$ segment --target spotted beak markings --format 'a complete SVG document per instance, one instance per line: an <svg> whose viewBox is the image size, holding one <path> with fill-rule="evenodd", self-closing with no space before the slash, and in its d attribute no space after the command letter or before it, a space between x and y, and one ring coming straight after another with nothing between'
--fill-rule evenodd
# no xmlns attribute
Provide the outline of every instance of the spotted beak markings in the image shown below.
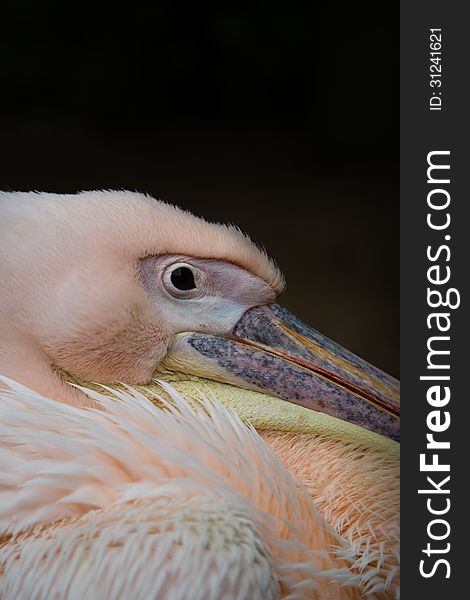
<svg viewBox="0 0 470 600"><path fill-rule="evenodd" d="M399 382L311 328L277 304L248 309L228 336L217 336L191 332L178 334L170 347L166 363L181 371L269 394L314 410L339 418L398 441L400 436L400 416Z"/></svg>

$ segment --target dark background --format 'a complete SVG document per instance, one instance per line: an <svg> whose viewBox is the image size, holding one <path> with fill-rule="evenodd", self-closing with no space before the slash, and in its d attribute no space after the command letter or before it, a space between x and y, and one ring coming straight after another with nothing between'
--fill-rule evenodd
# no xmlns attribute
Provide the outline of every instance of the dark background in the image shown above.
<svg viewBox="0 0 470 600"><path fill-rule="evenodd" d="M0 37L0 189L69 192L85 189L122 188L144 191L214 220L236 222L273 255L288 278L288 290L281 302L311 325L390 372L398 376L398 210L398 6L349 5L264 1L241 5L169 2L107 3L92 4L45 0L9 0L1 2Z"/></svg>
<svg viewBox="0 0 470 600"><path fill-rule="evenodd" d="M402 382L401 457L401 477L402 599L438 600L464 597L468 592L469 491L468 484L470 405L468 401L469 341L469 316L470 280L469 275L468 186L470 123L468 106L470 79L461 75L468 70L469 55L468 36L468 3L443 3L439 0L420 0L415 2L401 1L401 142L401 282ZM428 436L431 432L433 407L427 399L427 390L438 384L449 388L450 400L441 410L443 424L446 411L451 419L449 428L433 436L441 442L449 442L450 449L430 449ZM428 108L433 89L430 85L430 28L442 28L442 111L432 111ZM427 198L430 191L440 188L449 192L451 200L447 211L452 220L447 230L433 230L427 224L428 207ZM427 184L427 154L436 151L451 151L446 159L450 184ZM428 304L427 287L440 290L444 296L451 287L459 290L461 301L460 308L432 307ZM428 351L436 346L436 339L429 343L433 336L448 336L448 340L440 341L441 349L451 353L432 363L451 366L449 370L428 369ZM430 329L426 317L435 312L449 314L451 325L448 331L440 333L432 319ZM427 271L431 264L438 264L443 274L449 266L451 279L441 286L431 283L432 274ZM427 247L436 248L445 243L451 249L450 261L443 258L433 263L427 257ZM420 454L426 453L428 463L433 459L441 465L450 464L450 472L420 470ZM451 568L450 578L446 579L446 564L439 563L432 578L424 578L419 573L420 560L424 560L424 571L429 574L439 559L449 560ZM441 486L441 491L450 490L450 495L418 494L418 490L432 490L431 478L439 486L449 475L451 479ZM430 534L443 537L445 525L431 522L439 518L448 521L451 530L449 536L438 541L431 539ZM420 376L449 376L449 381L420 380ZM436 516L429 511L443 511L447 503L444 498L451 500L448 512ZM434 553L426 556L429 543Z"/></svg>

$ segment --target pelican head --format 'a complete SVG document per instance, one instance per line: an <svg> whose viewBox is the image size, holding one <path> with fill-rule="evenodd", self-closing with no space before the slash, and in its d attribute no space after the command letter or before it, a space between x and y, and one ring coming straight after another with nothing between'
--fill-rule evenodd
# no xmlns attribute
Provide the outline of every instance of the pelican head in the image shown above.
<svg viewBox="0 0 470 600"><path fill-rule="evenodd" d="M158 370L172 370L262 392L353 423L398 441L399 437L399 394L397 381L321 335L274 302L284 288L284 278L270 258L235 227L209 223L189 213L139 193L104 191L64 195L44 193L0 193L2 260L0 298L0 372L58 400L85 405L92 401L81 391L65 383L61 373L65 372L82 379L102 383L147 384Z"/></svg>

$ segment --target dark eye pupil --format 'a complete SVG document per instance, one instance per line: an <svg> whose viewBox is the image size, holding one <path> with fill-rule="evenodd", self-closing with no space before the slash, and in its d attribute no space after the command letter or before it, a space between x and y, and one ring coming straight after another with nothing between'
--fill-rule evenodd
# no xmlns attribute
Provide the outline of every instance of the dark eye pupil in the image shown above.
<svg viewBox="0 0 470 600"><path fill-rule="evenodd" d="M188 290L196 288L193 272L188 268L184 267L180 267L171 272L171 281L175 288L179 290Z"/></svg>

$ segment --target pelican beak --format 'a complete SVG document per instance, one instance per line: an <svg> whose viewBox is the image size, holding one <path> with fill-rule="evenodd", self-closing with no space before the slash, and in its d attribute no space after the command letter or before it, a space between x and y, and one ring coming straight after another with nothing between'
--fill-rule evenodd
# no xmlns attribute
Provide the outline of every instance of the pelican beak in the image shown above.
<svg viewBox="0 0 470 600"><path fill-rule="evenodd" d="M192 332L179 334L175 337L165 360L165 367L262 392L350 422L399 442L400 420L399 382L338 345L305 324L279 305L274 304L250 309L244 313L229 335L223 337Z"/></svg>

